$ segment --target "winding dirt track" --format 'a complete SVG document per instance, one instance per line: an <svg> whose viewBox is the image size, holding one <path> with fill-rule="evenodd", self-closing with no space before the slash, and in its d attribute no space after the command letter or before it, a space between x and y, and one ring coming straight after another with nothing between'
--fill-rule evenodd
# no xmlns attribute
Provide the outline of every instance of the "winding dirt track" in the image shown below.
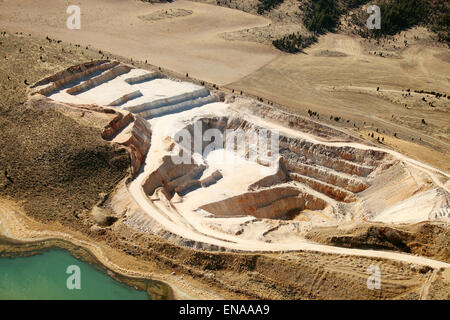
<svg viewBox="0 0 450 320"><path fill-rule="evenodd" d="M230 42L217 37L219 33L266 25L270 22L263 18L250 15L234 10L184 1L168 4L150 5L139 1L123 0L78 1L82 11L82 30L76 31L66 29L66 3L55 0L5 0L0 3L0 27L13 31L22 31L85 45L89 44L102 49L139 60L146 60L153 65L163 65L170 69L189 73L193 76L220 84L224 84L239 80L249 74L254 74L247 82L256 81L255 87L264 86L264 81L270 81L270 90L276 90L278 85L285 86L287 81L292 86L276 92L281 95L295 91L302 94L306 91L317 92L316 88L304 80L310 75L298 76L284 70L292 71L292 66L303 72L296 64L301 57L292 57L279 65L269 63L280 54L272 48L254 43L242 42ZM141 208L168 230L185 238L229 248L250 251L306 250L327 253L373 257L378 257L429 266L434 268L449 267L448 263L417 256L393 252L341 248L311 243L305 241L290 245L272 244L240 239L236 237L213 233L193 226L197 231L193 232L169 220L164 212L149 201L142 189L143 173L130 186L130 192ZM394 151L352 143L328 143L334 146L349 146L366 149L381 150L427 173L436 184L448 191L448 186L439 179L438 174L448 178L448 174L423 163L406 157ZM148 23L137 17L162 8L175 8L191 9L193 14L185 17ZM283 128L279 130L315 142L313 137ZM343 58L339 68L344 69L354 63L359 56L351 60ZM317 103L336 107L335 100L319 99ZM338 77L354 79L354 75L343 71ZM356 111L346 106L344 102L337 106L351 113ZM277 71L283 82L273 78L273 68ZM310 59L301 59L302 66L311 62L312 55ZM290 89L302 86L302 91ZM264 78L266 70L272 75ZM337 59L331 59L329 63L336 63ZM360 113L366 113L366 109L361 108ZM318 96L309 94L312 100ZM361 51L356 48L351 54ZM380 73L380 78L384 77L385 73ZM399 64L398 69L404 66Z"/></svg>
<svg viewBox="0 0 450 320"><path fill-rule="evenodd" d="M168 207L163 204L157 205L148 198L143 189L143 182L154 167L153 162L160 158L157 155L162 148L160 144L165 138L164 130L158 127L158 121L153 128L152 145L147 160L147 164L143 171L129 186L129 191L142 210L159 223L167 230L184 238L192 240L237 250L270 252L279 251L302 250L336 254L376 257L429 266L435 268L449 268L450 264L423 257L401 253L372 250L351 249L324 245L309 242L305 240L292 243L268 243L256 240L243 239L236 236L220 233L201 225L194 219L189 220L184 217L173 208ZM317 143L338 147L348 146L368 150L377 150L389 153L400 160L428 174L437 185L448 191L448 187L439 179L438 175L450 178L449 174L417 161L391 150L373 147L357 143L331 142L318 141L314 136L280 126L274 123L262 120L255 116L247 115L248 120L271 129L278 129L281 134L304 139ZM207 105L198 109L203 109L212 113L214 105ZM164 127L170 127L170 121L164 121Z"/></svg>
<svg viewBox="0 0 450 320"><path fill-rule="evenodd" d="M161 210L152 204L143 191L139 184L133 183L129 190L140 207L144 210L154 219L169 231L182 237L188 239L237 250L248 251L278 252L281 251L311 251L335 254L360 256L364 257L381 258L415 264L429 266L433 268L449 268L450 264L424 257L393 252L384 251L353 249L343 248L311 243L306 241L293 244L274 244L258 242L259 241L244 240L231 236L226 236L222 234L202 234L199 232L190 232L183 227L170 221Z"/></svg>

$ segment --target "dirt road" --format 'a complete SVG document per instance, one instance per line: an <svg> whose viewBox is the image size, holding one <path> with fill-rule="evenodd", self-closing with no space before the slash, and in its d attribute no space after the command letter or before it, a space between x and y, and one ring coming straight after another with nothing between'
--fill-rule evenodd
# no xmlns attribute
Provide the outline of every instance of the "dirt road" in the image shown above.
<svg viewBox="0 0 450 320"><path fill-rule="evenodd" d="M237 250L270 252L275 251L305 250L318 252L369 257L377 257L428 266L435 268L449 268L450 264L423 257L395 252L341 248L313 243L306 240L286 243L269 243L255 239L244 239L238 236L223 233L204 226L199 222L200 218L193 216L188 217L186 212L180 213L172 206L156 201L151 201L143 190L143 183L154 169L158 167L161 153L164 149L163 142L171 127L176 128L175 124L178 118L183 119L187 113L191 116L211 112L217 112L216 104L209 104L196 109L177 114L173 114L165 117L161 120L153 120L152 124L153 130L151 146L143 172L129 185L129 191L136 202L144 212L170 232L187 239ZM338 147L343 147L347 146L357 148L375 150L386 152L398 159L424 172L439 186L449 191L448 187L441 181L440 177L449 178L447 173L388 149L372 147L358 143L332 142L325 142L317 140L314 136L291 129L280 126L275 123L247 114L246 117L249 121L267 128L279 130L281 134L293 137L306 139L312 142Z"/></svg>

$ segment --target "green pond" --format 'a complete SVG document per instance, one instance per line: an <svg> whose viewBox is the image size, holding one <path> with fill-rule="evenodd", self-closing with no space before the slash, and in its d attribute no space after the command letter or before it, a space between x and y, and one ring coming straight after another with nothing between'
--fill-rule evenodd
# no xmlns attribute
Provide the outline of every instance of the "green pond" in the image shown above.
<svg viewBox="0 0 450 320"><path fill-rule="evenodd" d="M104 271L99 268L76 259L67 250L52 249L41 254L26 257L0 258L0 299L37 299L41 300L54 299L62 300L93 299L109 300L113 299L122 300L141 300L150 298L146 291L139 291L130 286L121 283L113 279ZM72 276L68 283L72 283L80 284L80 289L75 288L71 290L67 288L67 280ZM77 283L74 279L75 274L79 275ZM80 268L75 267L68 268L71 266L77 266ZM78 271L73 271L74 268Z"/></svg>

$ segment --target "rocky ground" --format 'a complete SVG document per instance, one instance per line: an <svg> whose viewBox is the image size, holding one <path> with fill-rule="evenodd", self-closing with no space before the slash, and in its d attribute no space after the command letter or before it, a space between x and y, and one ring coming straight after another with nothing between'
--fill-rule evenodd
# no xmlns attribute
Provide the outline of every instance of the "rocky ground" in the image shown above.
<svg viewBox="0 0 450 320"><path fill-rule="evenodd" d="M24 240L59 237L89 248L101 262L113 270L126 275L161 279L193 297L227 298L298 299L391 299L448 298L448 270L435 270L384 259L308 252L246 253L212 252L190 249L173 244L153 235L138 232L130 228L120 220L106 228L92 228L100 222L87 213L114 190L118 184L131 173L129 156L123 148L114 147L102 138L104 127L111 121L111 117L95 110L60 110L27 103L26 93L28 85L66 67L93 59L101 59L106 53L52 40L38 39L22 34L8 34L0 36L0 59L2 97L0 118L2 151L0 162L3 176L0 190L2 198L1 232L9 237ZM339 234L330 239L326 232L311 235L316 241L357 247L381 245L392 250L404 251L403 246L392 246L392 238L373 240L373 232L357 231L353 239L347 240L348 233ZM369 290L366 285L368 267L373 264L381 265L383 290ZM438 229L431 227L416 231L419 235L406 237L406 246L412 248L414 239L429 239ZM416 251L435 258L447 259L449 253L423 248ZM436 237L435 244L440 247L446 241ZM431 289L423 290L430 278Z"/></svg>
<svg viewBox="0 0 450 320"><path fill-rule="evenodd" d="M43 108L29 108L26 102L27 83L38 80L43 74L58 70L61 66L95 56L92 51L87 51L82 54L73 46L50 43L45 40L36 40L26 35L16 35L9 34L1 36L1 79L2 97L0 113L0 141L2 151L0 156L1 180L1 195L21 202L30 215L49 222L58 220L76 224L79 215L84 213L101 198L101 194L110 192L115 185L127 175L129 164L129 158L125 151L111 146L101 138L101 129L107 122L107 118L98 117L94 118L78 116L81 120L68 117L53 109ZM68 54L61 54L65 48Z"/></svg>
<svg viewBox="0 0 450 320"><path fill-rule="evenodd" d="M316 43L299 53L276 58L255 72L244 77L238 81L225 86L230 89L240 90L271 101L277 102L297 113L306 115L308 110L318 113L322 122L349 129L362 138L378 143L377 138L384 139L388 146L438 167L448 170L448 93L449 89L443 66L448 64L448 42L438 41L443 29L435 25L442 20L441 4L430 0L426 6L433 9L426 22L392 35L376 38L367 33L365 22L367 18L367 1L359 1L355 7L349 6L349 2L339 3L343 13L333 33L319 34ZM297 32L303 36L312 36L304 24L310 1L285 0L263 13L258 12L259 0L232 1L197 0L206 3L237 9L255 15L264 16L272 21L267 25L224 33L219 36L229 40L265 43L272 46L272 40ZM340 120L334 121L337 112ZM375 137L370 137L373 132Z"/></svg>
<svg viewBox="0 0 450 320"><path fill-rule="evenodd" d="M93 242L93 237L56 225L47 225L38 223L25 217L15 205L2 201L1 221L3 226L8 225L8 237L15 237L28 241L57 237L85 247L93 253L97 259L109 269L125 276L158 279L170 284L177 297L186 297L218 299L228 298L239 299L448 299L448 270L436 270L416 265L408 265L387 260L308 252L282 252L270 254L221 253L192 250L173 245L150 235L137 233L120 223L115 224L113 229ZM369 290L366 285L367 277L367 268L372 265L380 266L382 274L382 290ZM29 250L19 248L22 254L26 254ZM30 249L35 250L45 246L42 244ZM429 289L423 294L425 286Z"/></svg>

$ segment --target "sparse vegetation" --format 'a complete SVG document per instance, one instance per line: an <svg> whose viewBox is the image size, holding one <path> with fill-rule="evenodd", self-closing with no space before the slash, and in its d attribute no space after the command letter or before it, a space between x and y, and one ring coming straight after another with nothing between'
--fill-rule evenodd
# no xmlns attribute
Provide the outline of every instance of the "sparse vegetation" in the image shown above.
<svg viewBox="0 0 450 320"><path fill-rule="evenodd" d="M93 121L88 124L80 123L51 108L37 110L24 106L27 99L27 86L42 78L61 69L88 59L98 57L98 50L88 50L83 54L78 50L79 46L71 46L49 38L43 41L19 34L4 34L2 49L7 59L0 59L0 69L6 73L0 76L0 88L2 88L2 97L0 105L0 164L0 196L22 202L25 210L32 216L43 221L53 221L57 219L64 224L78 222L77 215L87 211L100 199L99 194L110 192L118 182L127 175L130 163L129 156L124 150L112 146L101 138L101 128L106 124L102 119L95 128ZM79 224L79 229L87 229L87 225ZM66 54L61 54L62 45ZM21 54L17 48L21 48Z"/></svg>
<svg viewBox="0 0 450 320"><path fill-rule="evenodd" d="M434 22L431 28L433 32L437 33L438 37L438 40L441 42L450 43L450 12L448 7L447 8L443 7L442 11L438 10L436 10L435 14L439 16L435 17L437 18L432 20ZM447 6L448 6L448 2L447 1ZM444 6L444 4L441 5Z"/></svg>
<svg viewBox="0 0 450 320"><path fill-rule="evenodd" d="M310 6L307 10L307 13L305 21L305 26L311 31L319 33L324 33L324 32L333 30L337 25L339 20L340 12L336 2L331 0L316 0L311 2Z"/></svg>
<svg viewBox="0 0 450 320"><path fill-rule="evenodd" d="M332 31L338 26L339 22L340 16L347 13L351 9L358 7L368 2L368 0L353 0L340 2L336 1L328 0L311 0L310 4L307 8L307 12L305 22L304 20L305 25L310 31L318 33L324 33L328 31Z"/></svg>
<svg viewBox="0 0 450 320"><path fill-rule="evenodd" d="M277 6L284 2L284 0L259 0L260 4L259 2L257 9L258 14L262 14L267 11L270 11Z"/></svg>
<svg viewBox="0 0 450 320"><path fill-rule="evenodd" d="M368 30L365 25L367 17L365 12L351 15L351 20L354 25L358 25L360 29L358 32L362 37L374 37L378 38L389 35L394 35L399 32L418 25L422 25L427 27L432 31L436 33L439 41L448 43L450 40L450 15L449 11L450 7L449 3L444 1L420 0L377 0L370 4L379 5L382 17L381 24L381 29Z"/></svg>
<svg viewBox="0 0 450 320"><path fill-rule="evenodd" d="M314 36L303 36L299 33L295 34L295 33L284 37L280 39L275 40L272 42L275 47L280 50L285 52L292 53L296 53L300 52L305 48L316 42L317 38Z"/></svg>
<svg viewBox="0 0 450 320"><path fill-rule="evenodd" d="M416 25L424 21L428 11L423 2L418 0L397 0L389 2L381 3L380 7L382 19L382 25L381 29L376 29L372 30L372 34L378 37L385 35L393 35L401 31Z"/></svg>

